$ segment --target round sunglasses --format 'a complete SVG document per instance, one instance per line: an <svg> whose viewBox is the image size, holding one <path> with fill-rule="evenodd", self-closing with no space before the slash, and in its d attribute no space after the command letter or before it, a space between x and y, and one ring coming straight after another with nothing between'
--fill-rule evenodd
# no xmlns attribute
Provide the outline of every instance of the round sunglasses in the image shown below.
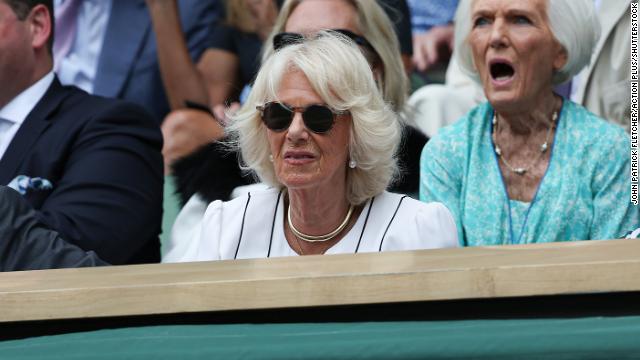
<svg viewBox="0 0 640 360"><path fill-rule="evenodd" d="M348 114L348 111L336 111L324 105L315 104L304 107L292 107L279 102L269 102L261 106L255 108L260 111L262 120L266 127L273 131L280 132L288 129L296 112L301 113L303 121L307 129L315 133L320 134L326 133L332 128L335 121L335 116L340 115Z"/></svg>

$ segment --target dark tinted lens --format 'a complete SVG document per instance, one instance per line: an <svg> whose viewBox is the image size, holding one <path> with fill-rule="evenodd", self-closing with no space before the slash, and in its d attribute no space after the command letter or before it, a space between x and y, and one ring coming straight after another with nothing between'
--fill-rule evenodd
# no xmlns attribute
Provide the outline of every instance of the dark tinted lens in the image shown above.
<svg viewBox="0 0 640 360"><path fill-rule="evenodd" d="M365 47L369 49L370 50L374 50L371 44L363 37L352 32L352 31L344 29L335 29L331 31L333 31L339 33L348 37L356 43L357 45Z"/></svg>
<svg viewBox="0 0 640 360"><path fill-rule="evenodd" d="M293 116L292 111L287 108L283 105L279 103L275 102L265 104L262 117L265 124L268 128L274 131L282 131L288 128L292 120Z"/></svg>
<svg viewBox="0 0 640 360"><path fill-rule="evenodd" d="M303 35L297 33L283 32L284 33L279 33L274 36L273 41L274 50L278 50L286 46L293 44L302 42L304 39Z"/></svg>
<svg viewBox="0 0 640 360"><path fill-rule="evenodd" d="M330 130L333 125L334 118L332 111L328 107L320 105L310 105L303 114L303 119L306 127L310 130L316 133L324 133Z"/></svg>

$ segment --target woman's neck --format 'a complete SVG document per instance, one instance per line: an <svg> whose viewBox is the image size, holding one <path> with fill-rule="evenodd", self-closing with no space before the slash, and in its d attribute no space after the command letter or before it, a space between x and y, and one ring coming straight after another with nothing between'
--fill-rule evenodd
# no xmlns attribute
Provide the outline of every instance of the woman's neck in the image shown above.
<svg viewBox="0 0 640 360"><path fill-rule="evenodd" d="M497 131L498 134L517 137L528 137L534 134L547 131L552 124L553 113L560 111L562 100L553 93L550 93L538 101L532 102L532 106L528 106L509 109L495 109L496 113L497 121L499 125Z"/></svg>
<svg viewBox="0 0 640 360"><path fill-rule="evenodd" d="M307 189L288 189L288 207L291 214L291 220L296 228L303 233L311 235L321 235L329 233L338 227L343 221L349 209L350 205L346 198L346 189L344 185L339 189L327 189L323 191L322 187L311 188Z"/></svg>
<svg viewBox="0 0 640 360"><path fill-rule="evenodd" d="M500 160L499 164L503 179L510 199L528 202L532 201L549 165L552 147L555 140L555 131L557 123L557 118L554 114L559 113L562 102L560 98L551 93L548 97L534 102L529 100L529 104L535 104L529 108L519 105L524 111L508 111L511 109L504 109L496 108L496 121L493 129L492 138L496 153Z"/></svg>

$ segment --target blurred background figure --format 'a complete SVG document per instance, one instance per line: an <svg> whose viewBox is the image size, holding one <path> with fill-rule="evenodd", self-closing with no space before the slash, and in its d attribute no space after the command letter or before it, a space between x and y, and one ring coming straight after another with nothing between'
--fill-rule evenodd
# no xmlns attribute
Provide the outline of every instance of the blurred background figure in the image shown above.
<svg viewBox="0 0 640 360"><path fill-rule="evenodd" d="M554 87L572 78L587 65L600 35L600 29L591 0L536 0L517 2L506 0L475 0L461 2L456 24L456 57L463 71L481 85L488 101L478 106L453 125L443 129L427 144L422 155L421 200L443 202L454 215L462 244L466 246L619 238L636 226L640 210L629 202L630 140L622 128L607 122L568 99L554 93Z"/></svg>
<svg viewBox="0 0 640 360"><path fill-rule="evenodd" d="M570 89L570 96L573 101L581 104L597 115L611 122L623 126L629 133L630 129L630 45L631 39L629 11L631 0L597 0L593 0L597 10L597 16L601 24L602 34L594 50L590 65L573 78Z"/></svg>
<svg viewBox="0 0 640 360"><path fill-rule="evenodd" d="M436 64L441 68L445 69L453 50L453 39L454 35L453 22L456 9L458 4L458 0L409 0L408 3L410 8L412 29L413 47L413 64L416 70L423 73L432 69Z"/></svg>
<svg viewBox="0 0 640 360"><path fill-rule="evenodd" d="M169 105L160 74L157 52L160 50L151 26L150 10L145 5L145 0L54 0L56 20L56 43L54 47L55 70L62 83L66 85L75 85L90 93L107 97L124 99L139 104L152 114L159 125L169 111ZM178 0L181 16L176 22L181 29L186 39L185 48L189 58L198 60L204 50L212 25L221 14L220 7L217 0ZM177 24L168 23L164 26L173 26Z"/></svg>
<svg viewBox="0 0 640 360"><path fill-rule="evenodd" d="M203 55L196 62L188 55L185 36L179 25L182 9L175 0L147 0L154 24L154 30L159 41L158 56L162 71L162 76L173 112L165 119L162 128L165 141L163 152L167 172L171 172L171 165L178 159L193 153L202 146L224 137L224 132L222 126L225 120L225 108L231 106L230 110L237 109L243 90L251 84L260 65L260 50L265 39L271 30L277 14L277 2L273 0L229 0L222 2L224 6L225 16L217 21L207 32ZM216 112L216 119L211 115Z"/></svg>

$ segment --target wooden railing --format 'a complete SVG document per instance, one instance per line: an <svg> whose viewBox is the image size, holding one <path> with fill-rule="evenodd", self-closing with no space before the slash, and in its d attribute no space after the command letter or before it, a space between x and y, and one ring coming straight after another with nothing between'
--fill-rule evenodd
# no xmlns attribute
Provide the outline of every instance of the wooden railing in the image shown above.
<svg viewBox="0 0 640 360"><path fill-rule="evenodd" d="M546 244L343 255L171 264L162 264L20 272L0 274L0 322L58 319L81 319L101 317L206 312L230 310L287 308L332 305L376 304L417 301L448 300L598 293L640 292L640 240L609 240Z"/></svg>

